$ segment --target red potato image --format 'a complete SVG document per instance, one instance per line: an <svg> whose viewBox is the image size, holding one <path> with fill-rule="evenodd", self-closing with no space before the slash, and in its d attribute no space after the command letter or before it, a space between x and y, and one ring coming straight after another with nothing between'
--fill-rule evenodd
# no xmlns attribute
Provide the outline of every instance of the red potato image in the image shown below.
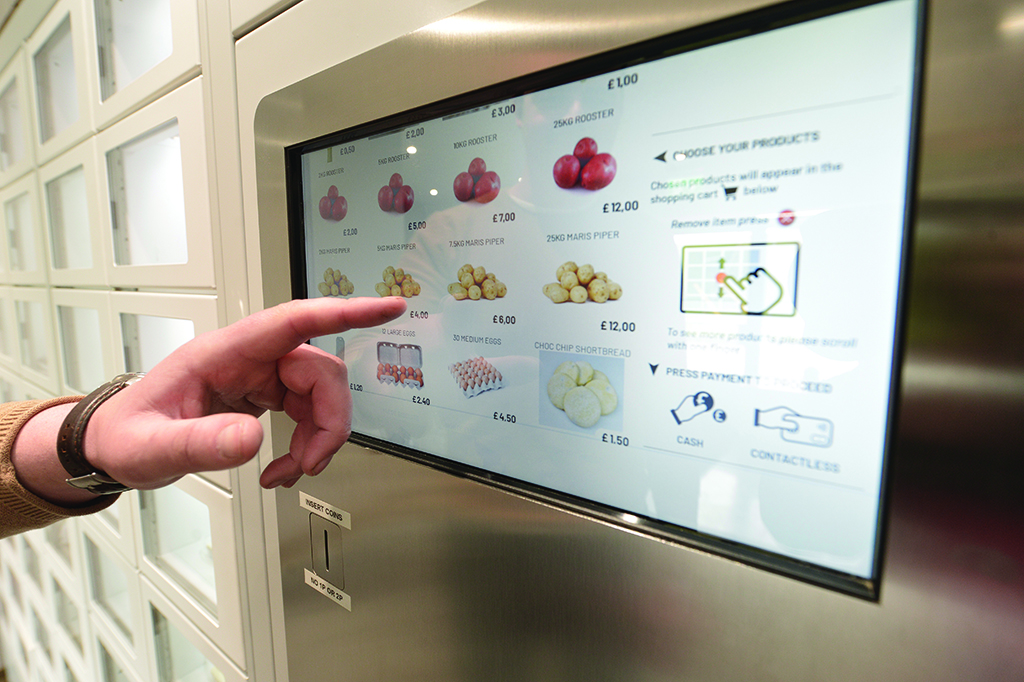
<svg viewBox="0 0 1024 682"><path fill-rule="evenodd" d="M567 189L575 186L579 180L581 165L579 159L574 155L566 155L559 158L556 162L553 171L554 179L556 184L563 189Z"/></svg>
<svg viewBox="0 0 1024 682"><path fill-rule="evenodd" d="M398 173L394 173L389 180L388 185L382 186L378 193L378 204L382 211L387 212L405 213L412 208L414 200L414 191L409 185L405 185L402 176Z"/></svg>
<svg viewBox="0 0 1024 682"><path fill-rule="evenodd" d="M342 196L338 196L334 202L331 211L331 218L336 221L342 220L347 214L348 205L347 204L347 200Z"/></svg>
<svg viewBox="0 0 1024 682"><path fill-rule="evenodd" d="M586 136L577 142L572 155L564 155L557 160L553 168L553 178L557 186L564 189L579 187L587 190L594 191L604 188L612 182L617 171L617 165L614 157L607 153L599 153L596 141Z"/></svg>
<svg viewBox="0 0 1024 682"><path fill-rule="evenodd" d="M478 157L472 160L469 165L468 171L476 182L486 171L486 164L484 160Z"/></svg>
<svg viewBox="0 0 1024 682"><path fill-rule="evenodd" d="M474 189L474 199L479 203L488 203L498 196L500 189L500 180L497 174L493 171L485 171L476 182Z"/></svg>
<svg viewBox="0 0 1024 682"><path fill-rule="evenodd" d="M596 155L598 150L596 141L588 137L580 139L574 148L573 155L579 159L582 165L585 164Z"/></svg>
<svg viewBox="0 0 1024 682"><path fill-rule="evenodd" d="M462 172L457 175L453 183L453 191L456 198L461 202L467 202L473 200L479 203L488 203L497 197L500 192L500 177L493 171L487 171L486 162L481 158L477 157L471 161L466 172Z"/></svg>
<svg viewBox="0 0 1024 682"><path fill-rule="evenodd" d="M378 193L378 204L382 211L388 212L393 209L394 195L392 188L389 186L383 186Z"/></svg>
<svg viewBox="0 0 1024 682"><path fill-rule="evenodd" d="M614 178L617 170L615 159L608 153L598 153L582 168L580 175L580 183L583 188L592 191L604 188L610 184Z"/></svg>
<svg viewBox="0 0 1024 682"><path fill-rule="evenodd" d="M457 175L453 184L454 193L457 199L462 202L468 201L473 198L475 183L474 179L470 173L466 172L462 172Z"/></svg>
<svg viewBox="0 0 1024 682"><path fill-rule="evenodd" d="M340 195L337 187L333 185L328 190L327 195L321 198L319 202L319 213L323 219L333 221L341 221L347 214L348 207L346 198Z"/></svg>
<svg viewBox="0 0 1024 682"><path fill-rule="evenodd" d="M394 194L394 210L399 213L405 213L412 207L414 199L414 194L412 188L407 185L402 185L398 191Z"/></svg>

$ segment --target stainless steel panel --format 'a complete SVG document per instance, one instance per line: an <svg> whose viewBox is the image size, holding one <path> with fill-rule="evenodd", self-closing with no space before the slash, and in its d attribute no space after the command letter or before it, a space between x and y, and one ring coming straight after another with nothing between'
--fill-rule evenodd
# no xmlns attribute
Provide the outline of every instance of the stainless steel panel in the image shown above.
<svg viewBox="0 0 1024 682"><path fill-rule="evenodd" d="M880 603L870 603L685 548L655 541L368 449L347 446L324 474L297 487L352 514L352 530L344 532L345 589L352 597L351 613L302 584L310 554L308 514L299 509L297 489L277 493L290 680L676 680L771 679L802 680L1024 680L1024 498L1021 494L1024 406L1024 49L1023 10L1009 1L938 0L933 6L929 38L925 117L901 417L892 465L894 478ZM608 48L750 9L763 2L591 2L586 5L492 0L328 70L263 100L256 118L261 245L265 259L286 250L283 146ZM399 89L378 89L378 76L414 64L418 75ZM288 282L265 277L266 303L288 299ZM275 450L287 450L288 425L274 421Z"/></svg>

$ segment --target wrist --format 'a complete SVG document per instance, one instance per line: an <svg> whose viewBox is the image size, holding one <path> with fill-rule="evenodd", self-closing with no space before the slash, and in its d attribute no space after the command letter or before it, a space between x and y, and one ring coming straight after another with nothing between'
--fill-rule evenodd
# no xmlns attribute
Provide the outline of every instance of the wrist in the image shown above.
<svg viewBox="0 0 1024 682"><path fill-rule="evenodd" d="M128 489L126 485L112 477L102 462L112 455L106 447L96 445L99 439L108 444L113 441L104 437L108 429L102 426L102 416L90 425L97 413L107 402L121 391L142 378L141 374L130 373L120 375L98 388L83 399L68 413L60 427L57 443L57 454L69 477L65 481L72 486L101 494L121 492ZM92 453L91 459L86 457L87 451ZM108 408L106 414L112 414Z"/></svg>
<svg viewBox="0 0 1024 682"><path fill-rule="evenodd" d="M56 454L56 435L67 414L75 407L75 403L67 403L48 408L34 415L19 431L11 451L11 461L18 479L22 486L35 495L53 504L65 507L73 507L91 503L97 499L96 495L88 491L73 488L65 482L67 475Z"/></svg>

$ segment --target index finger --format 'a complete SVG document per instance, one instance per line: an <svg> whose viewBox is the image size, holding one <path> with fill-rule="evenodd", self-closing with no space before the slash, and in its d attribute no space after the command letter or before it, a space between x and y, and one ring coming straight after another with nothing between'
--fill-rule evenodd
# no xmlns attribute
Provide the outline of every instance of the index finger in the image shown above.
<svg viewBox="0 0 1024 682"><path fill-rule="evenodd" d="M294 300L256 313L214 333L223 335L224 350L230 352L243 352L246 357L270 361L280 358L311 338L340 333L353 328L370 327L383 324L400 316L406 309L405 301L398 297L360 298L346 300L333 298L303 299Z"/></svg>

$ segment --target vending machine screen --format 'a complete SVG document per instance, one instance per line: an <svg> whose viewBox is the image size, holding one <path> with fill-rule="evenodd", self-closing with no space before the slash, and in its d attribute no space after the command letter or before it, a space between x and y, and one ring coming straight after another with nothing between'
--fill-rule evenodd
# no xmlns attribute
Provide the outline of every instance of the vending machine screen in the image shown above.
<svg viewBox="0 0 1024 682"><path fill-rule="evenodd" d="M353 393L353 440L663 539L704 548L777 571L849 590L878 580L886 464L897 375L901 296L914 157L922 7L914 0L892 0L868 5L794 10L776 8L649 41L311 140L286 150L295 297L403 296L409 309L397 322L312 341L346 362Z"/></svg>

